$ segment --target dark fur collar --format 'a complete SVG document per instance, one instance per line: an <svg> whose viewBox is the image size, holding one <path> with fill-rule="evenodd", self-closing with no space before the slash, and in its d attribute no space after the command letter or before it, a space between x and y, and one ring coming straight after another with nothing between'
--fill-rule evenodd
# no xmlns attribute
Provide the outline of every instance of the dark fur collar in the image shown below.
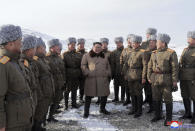
<svg viewBox="0 0 195 131"><path fill-rule="evenodd" d="M105 56L103 52L98 53L100 54L95 53L92 49L89 53L90 57L100 57L105 58Z"/></svg>

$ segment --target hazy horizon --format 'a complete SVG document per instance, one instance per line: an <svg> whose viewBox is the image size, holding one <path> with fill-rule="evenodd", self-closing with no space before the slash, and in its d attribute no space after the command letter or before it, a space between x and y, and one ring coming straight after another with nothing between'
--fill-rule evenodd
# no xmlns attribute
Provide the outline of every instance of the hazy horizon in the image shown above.
<svg viewBox="0 0 195 131"><path fill-rule="evenodd" d="M166 33L171 36L171 40L170 44L175 46L180 45L187 44L186 39L187 31L191 30L195 30L194 25L195 21L195 17L194 10L195 1L191 0L146 0L78 0L73 0L69 1L59 0L53 1L55 0L8 0L4 1L0 0L2 5L0 9L0 13L1 17L0 21L0 25L7 24L13 24L18 25L24 28L47 34L54 37L64 40L71 36L77 37L81 37L98 40L101 37L108 37L113 43L114 37L119 36L123 36L125 40L126 36L130 33L141 35L145 41L145 30L149 27L153 27L157 29L159 33Z"/></svg>

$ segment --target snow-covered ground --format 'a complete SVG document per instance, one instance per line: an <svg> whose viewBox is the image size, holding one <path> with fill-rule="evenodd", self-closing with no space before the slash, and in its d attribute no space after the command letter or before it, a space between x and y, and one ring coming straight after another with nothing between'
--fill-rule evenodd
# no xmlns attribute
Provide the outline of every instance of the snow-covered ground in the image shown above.
<svg viewBox="0 0 195 131"><path fill-rule="evenodd" d="M49 123L47 127L48 131L68 131L66 130L75 131L121 131L142 130L144 131L149 130L147 131L154 130L169 130L172 128L168 127L164 127L163 124L164 120L162 120L156 123L153 124L149 121L153 118L153 114L148 114L146 113L148 109L148 105L146 103L143 107L143 115L139 118L133 118L133 116L131 116L127 115L131 107L131 104L127 106L123 106L123 104L119 102L120 103L112 103L111 101L114 97L113 87L113 83L111 82L110 88L111 92L110 97L109 95L107 106L106 105L107 110L111 112L111 113L112 114L107 116L100 113L99 112L99 106L95 104L97 98L94 98L91 105L90 110L90 115L88 119L84 119L83 116L84 107L83 105L78 109L71 109L71 106L68 111L64 111L56 116L56 118L60 121L57 123ZM195 126L190 124L190 120L180 120L179 117L184 113L184 109L183 104L181 100L180 91L176 91L178 92L173 93L173 101L174 99L173 108L173 119L174 121L178 121L182 123L182 126L178 129L183 130L195 130ZM165 117L165 105L163 105L163 111ZM62 100L62 104L64 103Z"/></svg>

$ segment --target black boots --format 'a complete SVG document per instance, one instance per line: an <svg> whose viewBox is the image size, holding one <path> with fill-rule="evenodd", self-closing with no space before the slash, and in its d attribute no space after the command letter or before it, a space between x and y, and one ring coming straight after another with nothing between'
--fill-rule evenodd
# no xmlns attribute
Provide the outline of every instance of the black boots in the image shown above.
<svg viewBox="0 0 195 131"><path fill-rule="evenodd" d="M72 104L72 108L77 108L75 109L79 108L79 107L76 102L76 91L72 91L71 94ZM65 94L64 92L65 106L65 110L68 110L68 106L69 94L67 91Z"/></svg>
<svg viewBox="0 0 195 131"><path fill-rule="evenodd" d="M137 104L136 106L137 97L136 96L132 96L131 98L132 102L132 108L130 112L129 111L128 115L132 115L135 114L136 110L137 112Z"/></svg>
<svg viewBox="0 0 195 131"><path fill-rule="evenodd" d="M89 110L91 102L91 97L90 96L86 96L85 99L84 113L84 114L83 118L88 118L89 114Z"/></svg>
<svg viewBox="0 0 195 131"><path fill-rule="evenodd" d="M156 122L162 119L164 118L160 115L162 114L161 112L162 110L161 109L162 105L161 107L161 101L153 101L153 107L155 112L154 115L155 115L153 119L152 118L151 122Z"/></svg>
<svg viewBox="0 0 195 131"><path fill-rule="evenodd" d="M118 96L119 90L119 86L114 84L114 94L115 98L111 101L114 102L118 102L119 100Z"/></svg>
<svg viewBox="0 0 195 131"><path fill-rule="evenodd" d="M68 110L68 103L69 97L69 93L64 93L64 97L65 105L65 110Z"/></svg>
<svg viewBox="0 0 195 131"><path fill-rule="evenodd" d="M136 101L137 109L135 113L134 118L137 118L141 116L142 114L142 108L143 100L143 96L142 95L140 96L136 96L137 101L136 99Z"/></svg>
<svg viewBox="0 0 195 131"><path fill-rule="evenodd" d="M100 111L100 113L102 113L106 115L110 115L110 112L107 111L105 107L107 102L107 96L103 96L105 97L101 97Z"/></svg>
<svg viewBox="0 0 195 131"><path fill-rule="evenodd" d="M148 99L149 107L149 111L146 113L152 113L153 111L153 104L152 95L148 95Z"/></svg>
<svg viewBox="0 0 195 131"><path fill-rule="evenodd" d="M183 99L184 106L185 110L185 114L181 117L179 118L182 119L191 119L192 118L191 111L191 100L189 99Z"/></svg>
<svg viewBox="0 0 195 131"><path fill-rule="evenodd" d="M99 105L101 101L101 97L98 97L98 99L96 103L98 105Z"/></svg>
<svg viewBox="0 0 195 131"><path fill-rule="evenodd" d="M126 100L125 101L123 104L123 106L125 106L131 103L130 98L129 88L127 87L125 87Z"/></svg>
<svg viewBox="0 0 195 131"><path fill-rule="evenodd" d="M58 122L58 120L53 117L55 116L53 116L55 112L55 111L57 108L58 107L54 104L53 103L50 107L49 117L48 117L47 121L50 122Z"/></svg>
<svg viewBox="0 0 195 131"><path fill-rule="evenodd" d="M46 131L46 128L44 128L41 126L41 122L35 121L34 120L34 124L32 128L32 131Z"/></svg>
<svg viewBox="0 0 195 131"><path fill-rule="evenodd" d="M79 108L79 104L78 106L76 102L77 96L77 92L76 91L72 91L71 94L72 104L72 108L78 109Z"/></svg>
<svg viewBox="0 0 195 131"><path fill-rule="evenodd" d="M195 124L195 101L193 101L193 114L191 122L193 124Z"/></svg>
<svg viewBox="0 0 195 131"><path fill-rule="evenodd" d="M170 103L166 103L166 118L164 122L164 126L170 126L170 124L172 120L172 114L173 106L172 102Z"/></svg>

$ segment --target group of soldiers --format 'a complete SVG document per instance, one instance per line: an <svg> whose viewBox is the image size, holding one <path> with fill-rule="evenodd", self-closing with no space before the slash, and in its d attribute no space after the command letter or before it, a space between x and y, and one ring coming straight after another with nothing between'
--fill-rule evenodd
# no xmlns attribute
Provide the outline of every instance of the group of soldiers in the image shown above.
<svg viewBox="0 0 195 131"><path fill-rule="evenodd" d="M22 35L21 27L13 25L4 25L0 27L0 131L43 131L47 130L43 126L47 122L58 122L54 117L60 107L60 102L64 97L65 105L65 110L67 110L69 105L69 95L71 91L72 108L79 108L77 101L77 91L79 87L79 100L83 103L84 95L90 87L84 88L86 84L85 82L86 76L84 72L86 67L95 69L96 66L88 67L86 58L85 43L85 39L81 38L77 40L73 37L68 38L67 42L68 46L68 50L61 55L62 47L62 43L57 39L48 40L49 53L46 52L46 44L42 39L31 35ZM182 119L191 119L191 123L195 123L195 96L194 91L195 81L195 31L189 31L187 36L189 45L183 52L179 62L178 61L176 52L168 47L171 37L167 34L160 34L156 35L157 31L155 28L148 28L146 32L147 41L142 42L142 37L134 34L128 35L127 40L128 46L124 49L124 41L123 37L115 37L116 49L112 52L108 50L109 38L101 38L99 43L94 43L94 45L101 45L101 53L94 55L108 60L111 72L108 78L108 84L113 78L114 84L114 97L113 102L119 102L119 87L121 87L121 100L124 105L132 104L132 108L128 114L137 118L142 115L143 97L143 88L145 93L145 100L149 105L149 109L148 113L154 112L154 117L150 122L156 122L163 119L162 112L162 103L165 102L166 108L166 117L164 123L167 127L172 119L173 102L172 101L172 92L179 90L176 83L180 81L181 94L183 99L185 109L185 113ZM105 108L107 97L98 97L97 104L103 101L103 107L101 104L101 113L109 115L110 113ZM193 102L193 115L191 112L191 99ZM84 101L88 101L93 97L87 97ZM85 110L84 118L89 117ZM105 94L103 87L101 93ZM82 69L81 63L85 64ZM82 60L84 55L86 60Z"/></svg>

